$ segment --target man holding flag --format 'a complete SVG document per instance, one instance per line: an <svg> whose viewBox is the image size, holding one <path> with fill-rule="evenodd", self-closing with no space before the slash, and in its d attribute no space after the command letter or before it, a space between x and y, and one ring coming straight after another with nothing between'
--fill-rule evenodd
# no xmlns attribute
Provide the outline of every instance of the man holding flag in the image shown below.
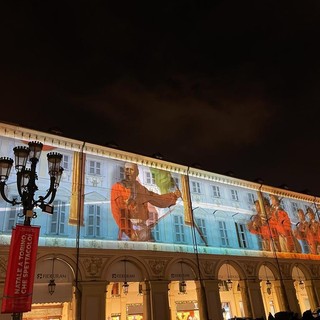
<svg viewBox="0 0 320 320"><path fill-rule="evenodd" d="M119 228L118 240L124 239L136 241L152 241L151 228L147 223L150 217L150 214L148 206L150 204L156 207L163 208L170 207L176 204L177 199L182 196L179 190L162 194L155 193L149 190L140 183L137 179L139 172L138 165L131 163L125 163L124 171L125 177L123 180L114 184L111 189L111 208L113 216Z"/></svg>

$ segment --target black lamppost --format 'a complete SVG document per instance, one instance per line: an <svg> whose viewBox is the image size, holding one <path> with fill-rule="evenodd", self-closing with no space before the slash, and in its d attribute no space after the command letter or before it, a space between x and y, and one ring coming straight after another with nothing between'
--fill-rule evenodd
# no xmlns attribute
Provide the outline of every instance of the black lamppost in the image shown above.
<svg viewBox="0 0 320 320"><path fill-rule="evenodd" d="M38 196L38 199L35 198L38 187L36 183L38 176L36 172L36 167L40 157L43 146L42 142L29 142L28 146L18 146L13 149L15 158L15 161L11 158L5 157L0 157L0 193L3 199L14 206L17 205L22 205L23 209L24 223L25 226L31 226L31 219L37 217L36 213L32 210L37 207L41 208L43 212L53 214L53 206L51 205L55 198L57 189L59 185L63 171L63 168L60 166L62 158L61 153L51 152L47 154L48 166L48 170L50 178L50 184L49 188L44 196ZM8 199L5 190L12 166L15 162L16 176L16 185L20 199L14 198L12 200ZM13 313L13 319L22 319L22 313Z"/></svg>

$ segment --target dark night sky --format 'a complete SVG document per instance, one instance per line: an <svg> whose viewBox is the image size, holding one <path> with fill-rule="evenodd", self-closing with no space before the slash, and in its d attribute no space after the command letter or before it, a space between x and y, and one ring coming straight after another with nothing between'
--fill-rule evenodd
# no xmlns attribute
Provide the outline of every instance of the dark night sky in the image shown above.
<svg viewBox="0 0 320 320"><path fill-rule="evenodd" d="M0 4L0 57L1 113L0 120L43 131L58 128L64 136L103 145L109 142L116 142L120 149L150 156L160 152L166 160L186 165L200 164L203 169L222 174L231 171L240 179L253 180L260 176L267 185L278 186L285 184L292 190L301 191L309 189L312 195L320 195L319 119L320 93L320 45L320 4L319 0L289 1L273 0L238 1L191 0L151 1L7 1Z"/></svg>

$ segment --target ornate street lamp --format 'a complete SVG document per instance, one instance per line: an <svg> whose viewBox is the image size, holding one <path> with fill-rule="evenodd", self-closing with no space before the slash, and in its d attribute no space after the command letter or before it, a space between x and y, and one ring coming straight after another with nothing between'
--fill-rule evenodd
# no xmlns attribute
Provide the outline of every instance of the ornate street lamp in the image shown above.
<svg viewBox="0 0 320 320"><path fill-rule="evenodd" d="M297 266L296 265L297 275L298 273L299 284L298 284L300 289L303 290L304 290L305 286L305 284L303 280L301 279L299 271L299 267Z"/></svg>
<svg viewBox="0 0 320 320"><path fill-rule="evenodd" d="M24 225L30 225L31 219L38 216L32 211L36 207L41 208L43 212L53 214L53 207L51 204L54 200L61 178L64 169L60 166L62 158L61 153L51 152L47 154L48 165L50 180L50 185L47 193L43 196L39 196L37 200L34 199L36 191L39 189L36 183L38 176L36 172L36 167L40 157L43 145L41 142L29 142L28 147L24 146L18 146L13 149L15 158L15 161L7 157L0 157L0 192L3 199L7 202L13 205L23 205L23 214L25 218ZM9 177L13 162L15 162L15 166L17 178L17 188L20 200L13 198L12 200L8 199L5 193L6 183ZM28 160L30 163L30 167L27 167Z"/></svg>
<svg viewBox="0 0 320 320"><path fill-rule="evenodd" d="M17 205L22 205L23 209L24 222L24 226L31 226L31 219L37 217L36 213L32 210L37 207L41 208L43 212L53 214L53 206L51 205L55 198L57 189L59 185L63 171L63 168L60 166L62 158L61 154L53 152L47 153L48 167L48 171L50 178L50 184L49 188L44 196L38 196L38 199L35 199L36 192L38 191L38 187L36 183L38 176L36 172L36 167L39 161L43 145L41 142L29 142L28 146L18 146L13 149L15 158L15 162L13 159L6 157L0 157L0 194L4 200L14 206ZM16 175L16 185L18 193L20 199L14 198L11 201L7 196L5 191L13 163L15 163ZM15 312L11 315L14 320L18 319L22 319L22 312ZM52 283L51 289L54 288Z"/></svg>
<svg viewBox="0 0 320 320"><path fill-rule="evenodd" d="M179 294L186 294L186 286L187 286L185 281L183 280L184 281L179 281Z"/></svg>
<svg viewBox="0 0 320 320"><path fill-rule="evenodd" d="M123 260L124 262L124 276L125 280L122 286L123 290L123 294L126 295L128 294L129 286L128 282L127 281L127 264L126 266L127 260Z"/></svg>
<svg viewBox="0 0 320 320"><path fill-rule="evenodd" d="M233 286L233 283L230 278L229 264L228 263L226 264L227 270L227 274L228 278L226 282L227 287L228 291L231 291Z"/></svg>
<svg viewBox="0 0 320 320"><path fill-rule="evenodd" d="M266 290L269 296L271 294L272 284L269 279L268 277L267 268L266 270L266 265L264 265L265 274L266 278Z"/></svg>
<svg viewBox="0 0 320 320"><path fill-rule="evenodd" d="M187 292L187 285L184 279L183 263L181 260L180 264L181 268L181 280L179 282L179 294L186 294Z"/></svg>
<svg viewBox="0 0 320 320"><path fill-rule="evenodd" d="M54 277L54 265L55 259L53 256L52 263L52 267L51 278L48 285L48 291L51 296L55 291L56 285Z"/></svg>
<svg viewBox="0 0 320 320"><path fill-rule="evenodd" d="M272 294L271 293L272 285L271 283L267 278L266 285L268 295Z"/></svg>

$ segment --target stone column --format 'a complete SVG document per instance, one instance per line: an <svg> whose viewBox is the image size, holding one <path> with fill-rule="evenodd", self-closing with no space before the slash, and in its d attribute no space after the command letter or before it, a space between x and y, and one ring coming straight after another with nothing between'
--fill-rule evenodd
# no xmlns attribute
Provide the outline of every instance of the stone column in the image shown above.
<svg viewBox="0 0 320 320"><path fill-rule="evenodd" d="M151 316L150 320L159 320L170 319L169 301L168 296L168 287L169 281L161 280L152 280L154 281L149 281L150 289L151 289L150 294Z"/></svg>
<svg viewBox="0 0 320 320"><path fill-rule="evenodd" d="M211 320L223 320L223 318L219 288L219 280L202 280L203 287L199 281L195 281L196 285L197 296L199 309L200 319Z"/></svg>
<svg viewBox="0 0 320 320"><path fill-rule="evenodd" d="M142 286L143 300L143 319L146 320L150 320L152 319L151 310L150 291L150 287L149 283L145 282L141 282Z"/></svg>
<svg viewBox="0 0 320 320"><path fill-rule="evenodd" d="M262 295L261 292L260 284L260 280L261 279L252 277L245 281L239 281L243 302L244 309L248 317L257 318L265 317L266 312L265 312Z"/></svg>
<svg viewBox="0 0 320 320"><path fill-rule="evenodd" d="M320 305L320 279L314 279L312 280L311 280L314 291L315 297L315 301L314 301L316 305L314 306L317 307Z"/></svg>
<svg viewBox="0 0 320 320"><path fill-rule="evenodd" d="M81 320L93 320L91 319L100 320L105 320L106 316L106 287L109 282L103 281L91 281L89 282L79 282L79 287L81 291Z"/></svg>
<svg viewBox="0 0 320 320"><path fill-rule="evenodd" d="M316 287L317 284L315 282L314 284L312 280L304 280L305 288L309 301L311 310L314 310L319 304L315 293ZM302 313L305 310L301 310ZM318 287L320 284L320 282L319 284L318 282ZM315 280L317 281L319 282L319 280Z"/></svg>
<svg viewBox="0 0 320 320"><path fill-rule="evenodd" d="M169 285L169 300L170 316L170 320L176 320L176 315L177 311L176 300L174 288L174 285L172 281Z"/></svg>
<svg viewBox="0 0 320 320"><path fill-rule="evenodd" d="M300 314L301 313L298 300L297 297L296 290L294 286L294 281L296 280L290 279L285 279L287 280L283 280L283 285L285 293L287 298L288 304L290 309L288 310L283 310L286 311L292 311L292 312Z"/></svg>
<svg viewBox="0 0 320 320"><path fill-rule="evenodd" d="M287 311L288 307L287 309L286 304L287 306L286 302L287 298L283 296L286 294L286 293L283 288L283 285L282 285L280 280L275 280L273 283L274 290L276 295L279 308L278 312L279 311Z"/></svg>

